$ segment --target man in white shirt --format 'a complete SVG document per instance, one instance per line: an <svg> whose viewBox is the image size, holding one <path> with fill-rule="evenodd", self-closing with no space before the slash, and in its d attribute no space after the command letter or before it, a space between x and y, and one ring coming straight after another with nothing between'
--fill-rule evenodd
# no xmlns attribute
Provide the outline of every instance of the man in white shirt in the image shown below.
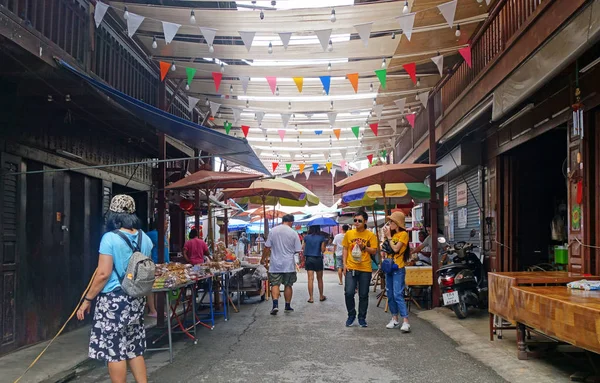
<svg viewBox="0 0 600 383"><path fill-rule="evenodd" d="M267 258L270 254L269 271L269 280L271 287L271 293L273 300L273 307L270 314L275 316L278 312L278 300L280 293L280 285L284 284L285 312L293 312L291 305L293 290L292 286L297 280L295 258L295 254L302 250L302 246L298 234L292 228L294 221L294 216L287 214L282 219L282 224L273 228L270 232L265 244L261 263L265 264Z"/></svg>
<svg viewBox="0 0 600 383"><path fill-rule="evenodd" d="M343 285L343 279L342 281L343 271L343 247L342 243L346 233L349 229L349 225L346 224L342 226L342 233L337 234L334 238L333 241L334 250L336 266L338 273L339 281L339 285Z"/></svg>

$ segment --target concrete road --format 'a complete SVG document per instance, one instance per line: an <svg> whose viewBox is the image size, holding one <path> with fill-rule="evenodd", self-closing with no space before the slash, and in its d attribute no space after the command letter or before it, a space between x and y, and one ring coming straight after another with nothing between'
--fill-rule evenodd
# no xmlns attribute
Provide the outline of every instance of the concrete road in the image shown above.
<svg viewBox="0 0 600 383"><path fill-rule="evenodd" d="M327 300L322 302L308 303L307 285L305 272L300 273L292 302L295 312L288 314L281 312L276 316L269 315L271 301L261 303L258 298L253 298L242 305L241 312L232 314L228 323L220 320L214 330L200 329L198 345L178 337L175 361L170 365L164 352L147 355L150 382L386 382L444 382L505 382L495 372L474 359L458 351L453 341L428 323L411 314L412 333L408 334L384 328L391 316L376 306L375 294L372 290L368 316L368 328L345 327L346 313L342 286L338 285L336 274L325 271L325 293ZM108 381L105 368L100 368L76 380L83 383Z"/></svg>

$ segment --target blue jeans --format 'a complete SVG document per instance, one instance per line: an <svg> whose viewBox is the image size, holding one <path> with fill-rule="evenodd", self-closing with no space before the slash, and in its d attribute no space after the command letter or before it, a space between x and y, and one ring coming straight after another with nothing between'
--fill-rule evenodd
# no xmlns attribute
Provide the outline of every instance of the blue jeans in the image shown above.
<svg viewBox="0 0 600 383"><path fill-rule="evenodd" d="M366 319L369 297L369 290L372 272L352 271L353 270L347 272L345 279L345 300L348 313L348 317L356 317L357 313L356 311L355 292L358 285L359 304L358 315L358 319Z"/></svg>
<svg viewBox="0 0 600 383"><path fill-rule="evenodd" d="M399 315L403 318L407 318L408 314L404 295L405 285L406 269L402 268L386 275L386 294L387 294L389 310L393 316Z"/></svg>

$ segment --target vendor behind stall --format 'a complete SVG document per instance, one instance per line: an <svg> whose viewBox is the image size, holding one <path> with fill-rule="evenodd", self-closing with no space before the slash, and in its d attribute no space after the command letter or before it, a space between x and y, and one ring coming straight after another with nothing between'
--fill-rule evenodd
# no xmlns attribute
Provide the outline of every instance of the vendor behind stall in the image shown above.
<svg viewBox="0 0 600 383"><path fill-rule="evenodd" d="M190 238L185 244L183 251L183 255L187 262L193 265L201 264L205 262L205 258L211 259L209 255L209 251L208 246L205 241L204 241L198 237L198 232L195 228L190 231L189 238Z"/></svg>

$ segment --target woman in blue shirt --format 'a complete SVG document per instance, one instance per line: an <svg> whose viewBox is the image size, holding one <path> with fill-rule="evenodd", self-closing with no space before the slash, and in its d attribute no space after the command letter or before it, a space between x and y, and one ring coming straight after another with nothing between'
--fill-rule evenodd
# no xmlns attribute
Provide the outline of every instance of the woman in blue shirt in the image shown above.
<svg viewBox="0 0 600 383"><path fill-rule="evenodd" d="M146 340L144 324L144 310L146 298L134 298L122 291L120 282L126 271L130 259L133 253L126 241L113 231L117 230L126 235L133 246L138 247L144 255L150 256L153 245L147 235L140 230L140 221L135 214L135 202L129 195L116 195L112 200L106 217L107 232L103 235L100 245L98 266L92 284L77 313L78 320L83 320L86 314L89 314L92 301L96 300L89 346L89 357L95 359L108 362L108 369L112 382L126 382L128 364L137 383L147 382L146 366L143 356L146 346Z"/></svg>
<svg viewBox="0 0 600 383"><path fill-rule="evenodd" d="M303 251L305 259L305 269L307 270L308 278L308 288L309 298L308 303L314 303L313 297L314 281L315 272L316 273L320 297L320 301L325 301L326 297L323 293L323 272L324 268L323 261L323 253L326 248L327 238L320 234L320 226L310 226L308 233L304 238Z"/></svg>

